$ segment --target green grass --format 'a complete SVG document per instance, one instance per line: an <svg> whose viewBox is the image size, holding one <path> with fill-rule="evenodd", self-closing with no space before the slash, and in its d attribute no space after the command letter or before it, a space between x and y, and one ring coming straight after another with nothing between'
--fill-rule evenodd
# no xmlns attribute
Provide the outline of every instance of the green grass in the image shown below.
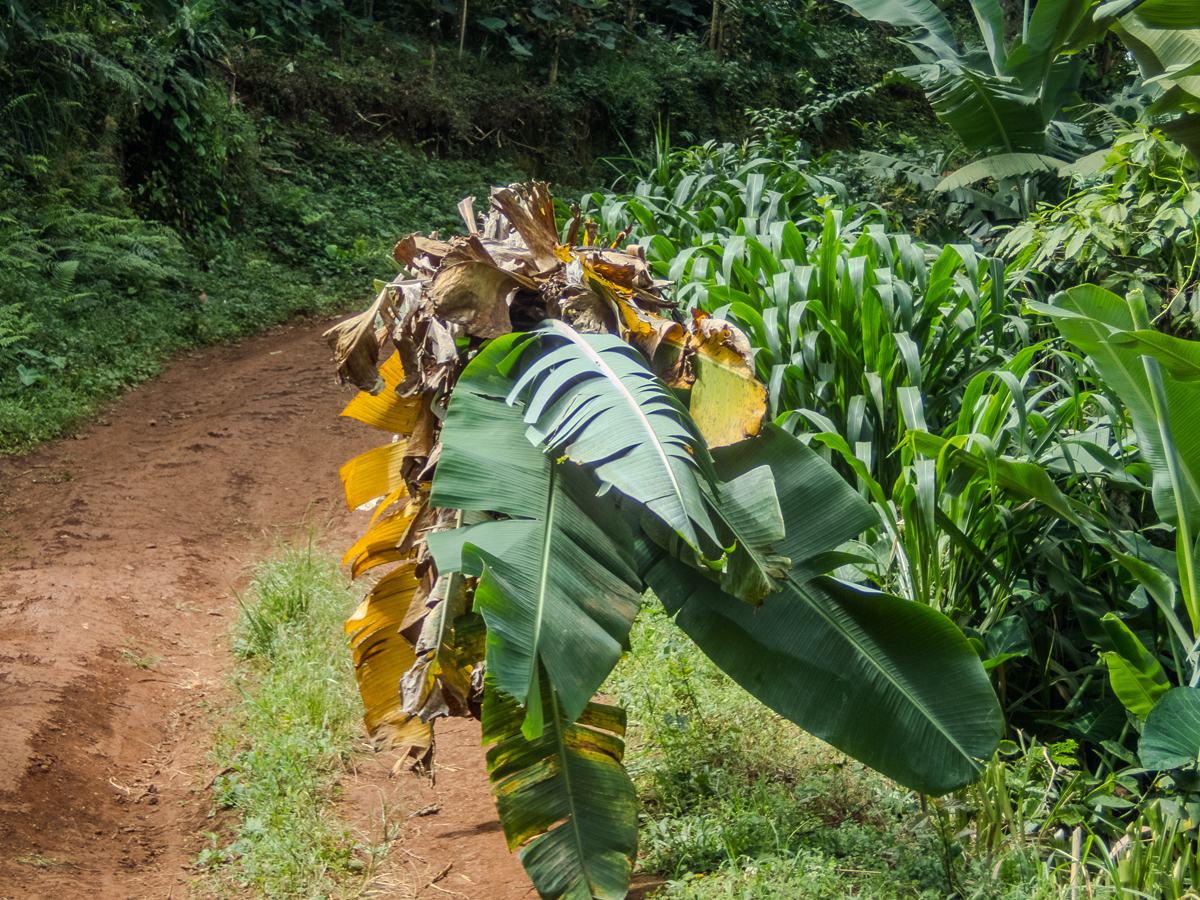
<svg viewBox="0 0 1200 900"><path fill-rule="evenodd" d="M1046 782L1017 775L1050 758L1041 744L1014 758L993 759L984 782L946 798L921 798L796 728L758 703L703 656L650 596L631 634L632 652L620 663L603 690L630 712L626 764L640 796L640 870L664 877L658 900L832 900L842 897L987 900L1061 900L1070 896L1069 832L1080 820L1064 806L1056 817L1044 813L1054 798L1070 807L1073 788L1051 794ZM361 707L341 626L356 601L335 560L316 550L310 539L283 545L256 567L231 636L237 665L228 677L236 697L220 714L212 755L214 818L222 809L234 813L235 824L215 826L197 860L205 890L220 897L343 897L364 890L391 834L372 842L337 820L339 782L361 744ZM1153 891L1161 882L1166 896L1181 897L1185 876L1172 877L1175 844L1191 846L1155 820L1153 809L1129 828L1136 835L1148 823L1156 837L1117 865L1098 844L1088 858L1090 897L1120 897L1122 890ZM985 826L982 807L995 804L999 789L1038 820L1038 834L1017 838L1024 822L1004 822L1004 838L992 853L974 833ZM1060 779L1070 781L1069 759L1056 757Z"/></svg>
<svg viewBox="0 0 1200 900"><path fill-rule="evenodd" d="M700 653L652 598L633 629L632 652L619 666L604 689L629 710L631 724L626 764L637 785L641 806L641 868L669 879L664 898L741 898L944 896L948 891L936 822L922 814L919 798L803 732L757 702Z"/></svg>
<svg viewBox="0 0 1200 900"><path fill-rule="evenodd" d="M334 806L347 762L361 745L361 706L341 625L355 602L335 561L314 548L311 540L279 545L273 555L255 568L250 589L238 599L242 610L232 633L237 664L228 677L237 699L222 715L215 733L212 765L220 772L213 784L214 811L225 808L237 811L237 824L208 834L210 845L197 857L208 888L218 896L230 896L309 897L342 896L348 885L361 884L363 866L356 835L336 818Z"/></svg>

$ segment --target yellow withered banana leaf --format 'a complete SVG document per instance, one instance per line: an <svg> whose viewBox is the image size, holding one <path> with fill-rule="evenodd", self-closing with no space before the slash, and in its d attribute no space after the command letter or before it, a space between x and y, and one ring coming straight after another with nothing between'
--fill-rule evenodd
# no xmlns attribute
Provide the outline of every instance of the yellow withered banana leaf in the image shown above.
<svg viewBox="0 0 1200 900"><path fill-rule="evenodd" d="M692 388L690 411L695 422L710 448L728 446L758 434L767 406L766 386L739 368L699 352L690 359L696 378Z"/></svg>
<svg viewBox="0 0 1200 900"><path fill-rule="evenodd" d="M391 507L397 501L408 497L408 489L405 483L389 494L378 504L370 522L368 526L368 530L373 529L376 523Z"/></svg>
<svg viewBox="0 0 1200 900"><path fill-rule="evenodd" d="M398 702L391 702L380 709L368 708L364 718L372 742L377 751L384 752L392 750L415 757L419 760L427 754L433 743L433 725L421 721L419 717L404 713L399 709Z"/></svg>
<svg viewBox="0 0 1200 900"><path fill-rule="evenodd" d="M668 332L663 339L662 352L654 359L667 384L677 388L691 388L689 411L710 448L731 445L758 434L767 410L767 389L755 376L751 361L749 341L741 331L731 324L695 310L689 328Z"/></svg>
<svg viewBox="0 0 1200 900"><path fill-rule="evenodd" d="M380 367L379 372L385 382L385 389L375 396L362 390L345 408L340 415L353 418L385 431L407 435L411 432L420 408L420 396L402 399L396 395L396 388L404 379L405 373L397 351Z"/></svg>
<svg viewBox="0 0 1200 900"><path fill-rule="evenodd" d="M407 517L407 521L394 523L395 527L387 529L389 534L380 535L379 543L368 547L353 560L351 575L352 579L356 579L369 570L385 563L402 561L413 557L413 544L416 533L422 526L419 516ZM398 534L396 538L389 537Z"/></svg>
<svg viewBox="0 0 1200 900"><path fill-rule="evenodd" d="M338 323L326 331L323 335L334 354L340 383L351 382L370 395L377 395L386 387L376 369L379 347L375 321L378 315L384 314L385 323L392 312L386 286L378 295L372 306L362 313L351 317Z"/></svg>
<svg viewBox="0 0 1200 900"><path fill-rule="evenodd" d="M343 465L339 472L345 491L348 508L354 510L371 499L389 494L404 484L400 467L407 450L407 441L402 439L397 442L378 447L356 457Z"/></svg>
<svg viewBox="0 0 1200 900"><path fill-rule="evenodd" d="M374 526L347 551L343 560L343 565L350 565L353 561L352 578L356 578L363 572L389 560L381 557L388 554L390 559L403 559L411 554L415 536L414 523L423 507L421 503L411 502L402 509L385 518Z"/></svg>
<svg viewBox="0 0 1200 900"><path fill-rule="evenodd" d="M369 734L379 749L412 748L424 751L431 747L432 733L428 725L402 711L399 689L400 679L416 662L414 648L401 632L419 620L426 612L421 583L411 564L391 572L379 582L346 623L346 633L350 634L357 679L366 712L364 720Z"/></svg>
<svg viewBox="0 0 1200 900"><path fill-rule="evenodd" d="M393 634L409 627L421 618L427 611L424 600L416 594L421 580L416 576L414 565L405 565L385 575L368 594L345 624L346 634L352 636L351 641L356 667L366 650L361 649L375 633L383 629L390 629Z"/></svg>

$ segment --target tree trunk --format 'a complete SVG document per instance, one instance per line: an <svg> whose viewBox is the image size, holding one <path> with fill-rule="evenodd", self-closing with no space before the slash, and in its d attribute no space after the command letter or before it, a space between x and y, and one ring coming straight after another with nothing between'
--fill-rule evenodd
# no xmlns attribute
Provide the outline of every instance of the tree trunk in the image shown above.
<svg viewBox="0 0 1200 900"><path fill-rule="evenodd" d="M999 0L1004 19L1005 29L1005 40L1010 41L1022 31L1025 5L1024 0Z"/></svg>
<svg viewBox="0 0 1200 900"><path fill-rule="evenodd" d="M719 0L713 0L712 9L712 16L710 36L710 51L716 52L718 45L718 36L720 13Z"/></svg>
<svg viewBox="0 0 1200 900"><path fill-rule="evenodd" d="M558 75L559 53L560 39L554 40L553 52L549 75L549 83L552 85L556 83Z"/></svg>
<svg viewBox="0 0 1200 900"><path fill-rule="evenodd" d="M465 41L465 33L467 24L468 0L460 0L461 4L460 31L460 37L458 51L459 59L462 55Z"/></svg>

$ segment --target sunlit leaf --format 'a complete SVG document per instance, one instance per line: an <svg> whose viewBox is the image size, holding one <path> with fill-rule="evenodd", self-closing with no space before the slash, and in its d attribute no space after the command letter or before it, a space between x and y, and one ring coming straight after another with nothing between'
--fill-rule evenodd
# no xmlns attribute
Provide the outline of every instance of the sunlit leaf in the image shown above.
<svg viewBox="0 0 1200 900"><path fill-rule="evenodd" d="M412 431L420 406L421 398L417 396L402 399L395 394L396 388L404 379L405 375L398 353L394 353L380 368L379 373L386 387L375 395L362 390L343 410L340 415L353 418L385 431L407 435Z"/></svg>

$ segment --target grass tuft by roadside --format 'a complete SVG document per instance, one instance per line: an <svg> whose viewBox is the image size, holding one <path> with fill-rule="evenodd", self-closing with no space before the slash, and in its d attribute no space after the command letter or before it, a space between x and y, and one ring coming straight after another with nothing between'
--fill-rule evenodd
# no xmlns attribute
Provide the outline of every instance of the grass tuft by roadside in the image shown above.
<svg viewBox="0 0 1200 900"><path fill-rule="evenodd" d="M213 780L214 818L221 808L237 812L236 824L207 833L210 844L197 859L208 890L219 896L243 896L247 888L256 896L343 896L357 894L383 848L362 847L354 833L336 820L334 808L346 766L360 745L361 711L351 660L342 635L342 624L355 601L335 561L317 549L310 537L277 546L275 552L255 568L250 588L239 599L240 614L232 633L237 664L228 677L237 699L225 710L214 733L213 765L221 773Z"/></svg>

